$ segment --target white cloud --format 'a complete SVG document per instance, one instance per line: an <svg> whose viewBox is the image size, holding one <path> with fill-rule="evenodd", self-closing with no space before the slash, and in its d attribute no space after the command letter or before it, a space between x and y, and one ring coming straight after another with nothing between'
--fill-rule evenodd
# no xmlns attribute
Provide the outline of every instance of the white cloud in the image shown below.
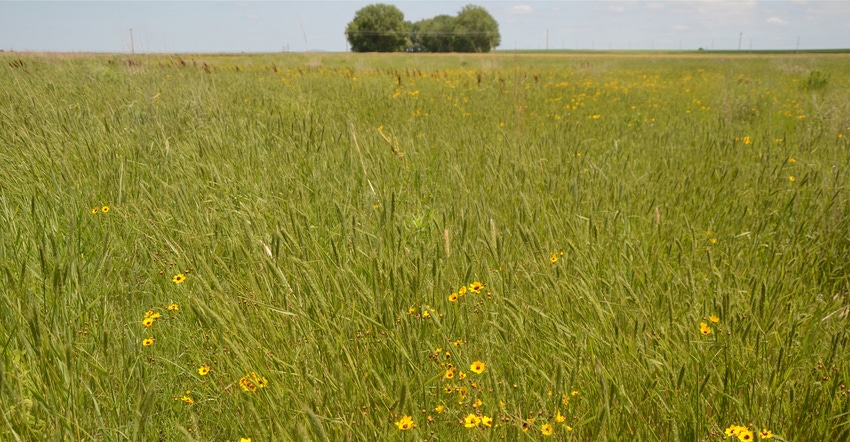
<svg viewBox="0 0 850 442"><path fill-rule="evenodd" d="M649 2L651 3L646 3L645 7L648 9L658 10L665 9L665 5L663 3L659 2Z"/></svg>
<svg viewBox="0 0 850 442"><path fill-rule="evenodd" d="M527 5L519 5L511 7L510 7L506 9L506 12L510 14L528 14L532 12L533 12L531 6Z"/></svg>
<svg viewBox="0 0 850 442"><path fill-rule="evenodd" d="M611 6L607 8L607 10L618 13L622 13L625 12L625 8L621 6Z"/></svg>
<svg viewBox="0 0 850 442"><path fill-rule="evenodd" d="M255 20L260 18L259 16L255 15L247 15L247 18L250 19Z"/></svg>
<svg viewBox="0 0 850 442"><path fill-rule="evenodd" d="M703 0L699 1L676 3L682 14L690 18L699 24L701 28L706 30L749 26L761 21L757 10L759 2L752 0L737 1Z"/></svg>
<svg viewBox="0 0 850 442"><path fill-rule="evenodd" d="M788 23L787 21L775 16L774 16L767 19L766 22L767 23L775 24L784 25Z"/></svg>
<svg viewBox="0 0 850 442"><path fill-rule="evenodd" d="M689 27L684 25L676 25L671 28L675 31L684 31L689 29Z"/></svg>

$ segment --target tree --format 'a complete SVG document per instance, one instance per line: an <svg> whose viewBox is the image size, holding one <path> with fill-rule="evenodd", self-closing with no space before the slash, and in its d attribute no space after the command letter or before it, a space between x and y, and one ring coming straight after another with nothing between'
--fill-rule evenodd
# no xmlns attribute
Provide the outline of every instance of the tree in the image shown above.
<svg viewBox="0 0 850 442"><path fill-rule="evenodd" d="M349 23L346 29L346 36L353 52L394 52L403 50L408 43L408 36L411 28L410 23L405 21L403 13L395 6L384 4L373 4L360 9L356 13L353 21Z"/></svg>
<svg viewBox="0 0 850 442"><path fill-rule="evenodd" d="M451 52L455 18L447 15L439 15L433 18L422 20L413 24L412 40L415 46L417 43L422 50L432 52Z"/></svg>
<svg viewBox="0 0 850 442"><path fill-rule="evenodd" d="M458 14L454 21L454 36L452 40L452 49L457 52L488 52L500 44L501 40L498 28L498 24L492 16L483 7L472 5L466 5Z"/></svg>

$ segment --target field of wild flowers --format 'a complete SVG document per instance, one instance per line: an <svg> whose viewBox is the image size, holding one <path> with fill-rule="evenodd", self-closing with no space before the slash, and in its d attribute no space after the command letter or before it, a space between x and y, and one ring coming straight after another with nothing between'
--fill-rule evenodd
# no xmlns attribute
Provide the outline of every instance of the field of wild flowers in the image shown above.
<svg viewBox="0 0 850 442"><path fill-rule="evenodd" d="M256 56L48 55L4 53L0 59L0 440L73 440L142 441L428 440L701 441L763 440L829 441L850 439L850 168L850 57L823 55L752 56L508 55L473 56L302 54Z"/></svg>

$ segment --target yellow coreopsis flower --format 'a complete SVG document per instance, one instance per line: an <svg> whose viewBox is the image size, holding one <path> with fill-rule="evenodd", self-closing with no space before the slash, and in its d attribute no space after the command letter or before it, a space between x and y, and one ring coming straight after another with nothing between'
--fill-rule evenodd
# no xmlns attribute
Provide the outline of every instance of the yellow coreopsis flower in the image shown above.
<svg viewBox="0 0 850 442"><path fill-rule="evenodd" d="M400 420L395 423L399 430L406 431L416 427L416 424L412 421L412 416L404 415Z"/></svg>
<svg viewBox="0 0 850 442"><path fill-rule="evenodd" d="M477 374L482 374L485 369L485 364L480 361L476 361L471 364L470 369L472 371Z"/></svg>
<svg viewBox="0 0 850 442"><path fill-rule="evenodd" d="M752 432L748 429L744 427L740 427L742 428L737 434L738 439L741 441L745 441L745 442L754 440L754 436Z"/></svg>
<svg viewBox="0 0 850 442"><path fill-rule="evenodd" d="M745 427L741 427L736 425L732 425L725 429L725 435L728 436L737 436L740 430L745 429L747 429Z"/></svg>
<svg viewBox="0 0 850 442"><path fill-rule="evenodd" d="M555 420L558 423L562 423L567 419L561 413L559 409L557 412L557 414Z"/></svg>

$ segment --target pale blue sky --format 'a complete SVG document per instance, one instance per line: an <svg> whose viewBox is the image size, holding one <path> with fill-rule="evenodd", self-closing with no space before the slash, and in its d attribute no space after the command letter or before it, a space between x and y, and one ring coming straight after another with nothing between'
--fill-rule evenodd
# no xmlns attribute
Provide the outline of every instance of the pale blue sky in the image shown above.
<svg viewBox="0 0 850 442"><path fill-rule="evenodd" d="M742 49L795 49L799 40L799 49L850 48L850 1L705 0L667 1L421 1L383 1L397 6L411 22L445 13L455 15L465 4L472 3L485 7L499 23L502 40L501 49L545 49L547 42L550 49L738 49L740 32ZM357 10L374 2L358 1L42 1L33 0L13 1L0 0L0 49L26 51L145 52L263 52L319 50L324 51L345 51L347 47L343 32Z"/></svg>

